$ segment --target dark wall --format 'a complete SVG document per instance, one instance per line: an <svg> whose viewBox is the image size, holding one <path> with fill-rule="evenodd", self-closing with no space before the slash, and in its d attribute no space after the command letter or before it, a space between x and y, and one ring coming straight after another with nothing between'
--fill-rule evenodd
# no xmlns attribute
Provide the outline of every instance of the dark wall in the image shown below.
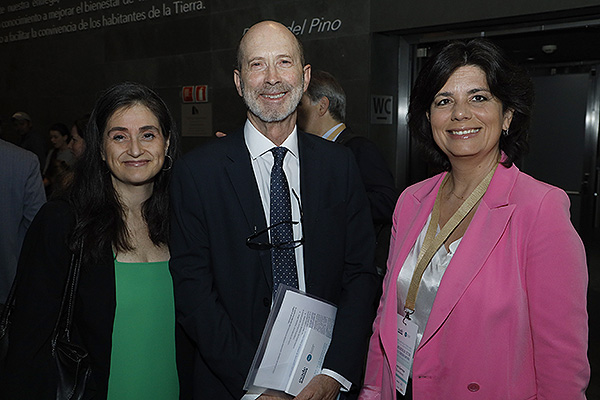
<svg viewBox="0 0 600 400"><path fill-rule="evenodd" d="M187 85L208 85L208 100L211 106L210 130L232 131L244 122L245 108L233 85L232 76L236 46L245 29L262 19L275 19L292 28L304 43L307 59L315 68L327 70L337 76L348 93L348 119L358 132L367 132L369 71L369 3L361 0L339 1L255 1L132 0L5 0L0 7L0 110L4 138L16 140L9 118L16 111L25 111L30 114L37 129L44 133L53 122L60 121L68 124L90 110L99 91L113 83L126 80L141 82L155 89L165 99L181 127L182 108L181 89ZM184 137L184 145L188 149L207 139L200 137Z"/></svg>
<svg viewBox="0 0 600 400"><path fill-rule="evenodd" d="M142 82L156 89L169 105L178 122L182 126L182 87L188 85L208 85L209 118L203 132L207 137L184 137L186 150L206 140L215 130L231 131L244 122L245 108L233 87L232 76L236 46L245 29L260 20L275 19L290 27L304 42L308 62L315 68L327 70L338 78L348 95L348 123L358 133L372 138L378 144L390 166L396 174L406 175L406 131L402 124L407 99L398 97L398 88L409 85L410 65L408 46L397 47L402 41L388 32L449 24L468 24L473 21L515 16L526 17L566 9L579 9L600 4L600 0L571 0L568 4L562 0L483 2L476 3L469 0L405 2L394 0L216 0L2 0L0 7L0 114L4 138L16 140L9 116L20 110L30 113L37 129L45 133L50 124L60 120L68 124L90 110L99 91L113 83L126 80ZM371 95L395 96L393 125L386 126L371 124Z"/></svg>
<svg viewBox="0 0 600 400"><path fill-rule="evenodd" d="M600 0L532 0L528 1L518 0L486 1L460 0L447 1L439 0L423 0L410 2L394 0L378 0L372 2L371 15L371 29L375 32L379 32L455 24L477 21L515 17L528 16L533 19L541 14L583 8L600 5Z"/></svg>

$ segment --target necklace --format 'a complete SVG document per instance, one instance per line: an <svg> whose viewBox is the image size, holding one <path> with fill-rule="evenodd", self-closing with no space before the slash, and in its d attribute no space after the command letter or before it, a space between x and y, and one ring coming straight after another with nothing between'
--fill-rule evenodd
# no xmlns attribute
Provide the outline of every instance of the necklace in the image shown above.
<svg viewBox="0 0 600 400"><path fill-rule="evenodd" d="M451 194L455 196L457 198L461 200L464 200L465 198L466 197L459 196L452 191L451 190Z"/></svg>
<svg viewBox="0 0 600 400"><path fill-rule="evenodd" d="M450 194L456 197L457 199L465 201L466 196L461 196L457 195L451 188L450 193ZM443 183L443 184L444 189L448 181L446 178Z"/></svg>

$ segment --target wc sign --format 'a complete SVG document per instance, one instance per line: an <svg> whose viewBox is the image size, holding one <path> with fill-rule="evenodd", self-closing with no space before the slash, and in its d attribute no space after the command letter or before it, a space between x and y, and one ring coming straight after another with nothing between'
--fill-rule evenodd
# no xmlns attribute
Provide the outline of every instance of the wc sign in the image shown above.
<svg viewBox="0 0 600 400"><path fill-rule="evenodd" d="M394 96L371 95L371 124L392 124L393 97Z"/></svg>

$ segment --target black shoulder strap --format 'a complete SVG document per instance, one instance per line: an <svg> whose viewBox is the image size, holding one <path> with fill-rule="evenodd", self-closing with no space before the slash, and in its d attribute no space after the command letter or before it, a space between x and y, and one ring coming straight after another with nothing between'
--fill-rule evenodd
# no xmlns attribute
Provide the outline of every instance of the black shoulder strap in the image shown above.
<svg viewBox="0 0 600 400"><path fill-rule="evenodd" d="M52 346L53 352L58 338L62 333L67 340L70 341L70 332L73 316L73 310L76 292L77 291L79 275L81 265L83 250L83 246L81 241L77 247L78 251L78 254L73 253L71 259L69 271L65 285L65 288L62 301L52 338Z"/></svg>

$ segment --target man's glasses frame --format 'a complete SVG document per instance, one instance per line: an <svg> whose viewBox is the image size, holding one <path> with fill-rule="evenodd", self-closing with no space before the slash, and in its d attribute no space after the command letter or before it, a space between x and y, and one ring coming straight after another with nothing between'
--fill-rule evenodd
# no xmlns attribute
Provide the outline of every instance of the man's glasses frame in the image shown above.
<svg viewBox="0 0 600 400"><path fill-rule="evenodd" d="M304 234L303 211L299 197L292 188L292 192L298 203L300 214L300 221L287 220L278 222L252 234L246 238L246 244L250 249L257 250L284 249L293 249L304 244L305 241ZM257 239L268 232L272 229L283 224L293 224L291 225L301 224L302 231L302 235L301 239L278 243L262 242Z"/></svg>

